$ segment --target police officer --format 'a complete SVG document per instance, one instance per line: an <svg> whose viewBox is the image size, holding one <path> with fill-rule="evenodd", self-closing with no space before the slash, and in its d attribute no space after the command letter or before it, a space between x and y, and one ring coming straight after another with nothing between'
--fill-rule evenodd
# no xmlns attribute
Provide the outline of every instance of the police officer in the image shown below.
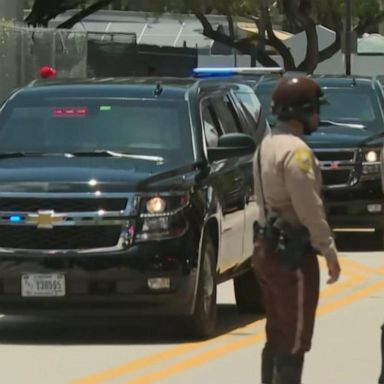
<svg viewBox="0 0 384 384"><path fill-rule="evenodd" d="M328 284L338 281L340 270L336 249L332 233L326 219L321 196L321 175L317 160L311 150L302 139L302 135L308 135L315 131L319 123L320 106L325 100L320 87L310 77L297 77L283 77L277 84L272 95L272 111L277 117L278 121L271 133L264 138L257 155L257 164L255 164L257 198L259 203L260 213L258 223L263 230L259 233L274 233L277 240L275 246L267 243L269 238L259 236L263 251L259 252L255 246L253 266L263 291L266 309L266 342L262 355L262 384L300 384L305 352L310 350L319 293L319 269L317 254L324 256L327 264L329 277ZM299 234L291 247L289 237L284 237L278 229L285 227L275 225L278 221ZM307 237L307 245L303 247L303 239ZM268 229L268 225L274 225L272 231Z"/></svg>

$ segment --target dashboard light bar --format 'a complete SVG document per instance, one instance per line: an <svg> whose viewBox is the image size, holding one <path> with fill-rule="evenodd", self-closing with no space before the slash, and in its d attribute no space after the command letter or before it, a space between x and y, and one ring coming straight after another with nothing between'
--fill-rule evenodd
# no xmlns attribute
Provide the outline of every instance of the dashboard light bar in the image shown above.
<svg viewBox="0 0 384 384"><path fill-rule="evenodd" d="M246 67L227 67L217 68L201 67L199 68L194 68L193 73L195 77L226 77L240 75L257 75L272 74L276 73L279 74L283 74L284 72L283 68L279 67L260 67L256 68Z"/></svg>

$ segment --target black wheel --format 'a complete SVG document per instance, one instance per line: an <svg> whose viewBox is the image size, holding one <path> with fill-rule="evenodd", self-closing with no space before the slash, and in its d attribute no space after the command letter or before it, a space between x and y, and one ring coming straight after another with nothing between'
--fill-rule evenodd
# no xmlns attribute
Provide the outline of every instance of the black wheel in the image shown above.
<svg viewBox="0 0 384 384"><path fill-rule="evenodd" d="M384 248L384 230L375 230L375 233L377 233L377 249L383 250Z"/></svg>
<svg viewBox="0 0 384 384"><path fill-rule="evenodd" d="M237 307L238 311L241 313L264 314L265 310L263 302L261 289L256 277L251 269L245 273L235 278L234 279L234 289Z"/></svg>
<svg viewBox="0 0 384 384"><path fill-rule="evenodd" d="M196 293L195 306L193 314L187 318L187 331L190 336L197 339L208 338L213 335L216 327L217 309L217 305L216 301L217 297L216 266L216 250L214 244L209 236L204 236L202 247L201 261L199 271L197 292Z"/></svg>

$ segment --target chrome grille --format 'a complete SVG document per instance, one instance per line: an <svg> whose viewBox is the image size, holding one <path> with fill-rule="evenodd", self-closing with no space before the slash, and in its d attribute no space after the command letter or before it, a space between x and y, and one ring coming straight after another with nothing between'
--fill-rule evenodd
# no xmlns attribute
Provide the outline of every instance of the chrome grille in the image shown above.
<svg viewBox="0 0 384 384"><path fill-rule="evenodd" d="M40 198L12 198L0 198L0 211L15 212L35 212L39 210L53 210L56 212L96 212L100 210L111 211L118 211L125 210L127 205L127 199L121 198Z"/></svg>
<svg viewBox="0 0 384 384"><path fill-rule="evenodd" d="M139 204L139 197L133 194L109 193L104 193L100 196L95 194L73 193L62 194L58 193L22 193L0 192L0 253L33 252L37 251L41 254L52 254L52 252L71 252L80 253L112 251L124 250L132 244L135 230L135 218L138 214Z"/></svg>

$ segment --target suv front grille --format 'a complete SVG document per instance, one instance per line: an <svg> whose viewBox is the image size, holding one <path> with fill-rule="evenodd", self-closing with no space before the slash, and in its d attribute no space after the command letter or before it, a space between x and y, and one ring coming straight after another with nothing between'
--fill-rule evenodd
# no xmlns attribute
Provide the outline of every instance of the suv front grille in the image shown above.
<svg viewBox="0 0 384 384"><path fill-rule="evenodd" d="M355 177L352 176L356 174L355 170L358 154L357 150L351 149L346 150L340 149L314 149L315 156L319 160L322 173L323 186L327 188L348 186Z"/></svg>
<svg viewBox="0 0 384 384"><path fill-rule="evenodd" d="M347 170L339 170L341 171L334 170L330 171L326 171L322 170L323 185L325 186L340 185L344 185L348 183L349 181L351 171Z"/></svg>
<svg viewBox="0 0 384 384"><path fill-rule="evenodd" d="M321 161L353 161L355 157L355 151L351 150L345 151L336 151L338 152L332 151L323 150L321 151L316 151L315 149L315 154L318 160Z"/></svg>
<svg viewBox="0 0 384 384"><path fill-rule="evenodd" d="M86 226L64 227L57 227L47 230L29 226L0 226L0 248L25 249L32 250L36 249L45 250L74 250L102 248L116 246L119 240L122 228L121 226Z"/></svg>
<svg viewBox="0 0 384 384"><path fill-rule="evenodd" d="M5 197L0 199L0 211L15 212L36 212L40 210L53 210L56 212L96 212L100 210L117 212L126 209L127 203L127 198L11 198Z"/></svg>

